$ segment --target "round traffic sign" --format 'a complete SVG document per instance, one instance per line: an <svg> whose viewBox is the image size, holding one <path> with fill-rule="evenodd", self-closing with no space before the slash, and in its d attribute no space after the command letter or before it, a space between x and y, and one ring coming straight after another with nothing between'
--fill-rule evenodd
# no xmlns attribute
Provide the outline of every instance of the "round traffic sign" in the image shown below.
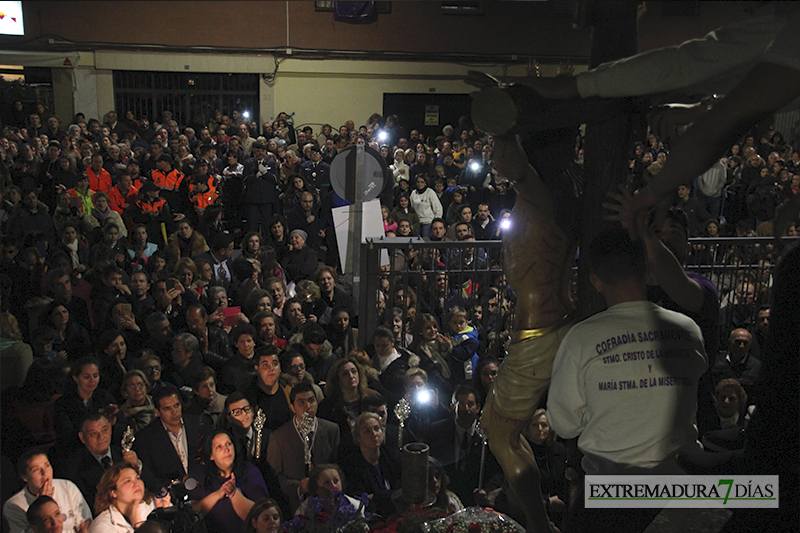
<svg viewBox="0 0 800 533"><path fill-rule="evenodd" d="M351 203L355 203L356 199L355 183L358 164L357 157L363 157L362 172L362 201L366 202L378 197L387 182L388 176L388 169L385 161L379 152L368 146L363 146L363 155L359 156L357 146L351 146L338 154L331 163L331 185L335 192L345 200Z"/></svg>

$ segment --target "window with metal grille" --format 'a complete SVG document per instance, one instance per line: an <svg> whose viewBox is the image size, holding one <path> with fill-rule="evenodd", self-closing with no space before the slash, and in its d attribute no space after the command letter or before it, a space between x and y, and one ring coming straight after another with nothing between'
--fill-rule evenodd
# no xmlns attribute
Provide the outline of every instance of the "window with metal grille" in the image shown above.
<svg viewBox="0 0 800 533"><path fill-rule="evenodd" d="M122 117L128 110L132 110L136 118L146 117L161 122L165 111L170 111L180 127L191 126L196 128L207 125L217 109L230 116L235 109L242 113L248 112L251 120L258 124L260 119L258 112L259 108L259 87L258 74L196 73L185 72L113 71L116 110Z"/></svg>

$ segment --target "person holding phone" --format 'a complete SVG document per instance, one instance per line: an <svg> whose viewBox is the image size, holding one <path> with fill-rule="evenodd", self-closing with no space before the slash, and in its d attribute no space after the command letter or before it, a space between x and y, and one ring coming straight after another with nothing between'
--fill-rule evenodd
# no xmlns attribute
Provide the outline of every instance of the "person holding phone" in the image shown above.
<svg viewBox="0 0 800 533"><path fill-rule="evenodd" d="M158 310L162 311L172 322L185 313L186 302L183 295L189 295L192 293L187 293L182 284L172 277L167 279L156 282L153 290Z"/></svg>

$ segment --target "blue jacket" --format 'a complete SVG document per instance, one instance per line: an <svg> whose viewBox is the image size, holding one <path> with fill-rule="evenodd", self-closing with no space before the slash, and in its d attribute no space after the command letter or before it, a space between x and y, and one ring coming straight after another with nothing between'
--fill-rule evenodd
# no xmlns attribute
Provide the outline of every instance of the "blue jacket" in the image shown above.
<svg viewBox="0 0 800 533"><path fill-rule="evenodd" d="M449 364L451 369L452 379L456 382L467 379L470 377L465 374L465 362L471 362L472 372L474 372L478 357L477 351L479 346L478 331L472 325L468 325L464 331L457 333L452 336L452 343L453 347L450 356Z"/></svg>

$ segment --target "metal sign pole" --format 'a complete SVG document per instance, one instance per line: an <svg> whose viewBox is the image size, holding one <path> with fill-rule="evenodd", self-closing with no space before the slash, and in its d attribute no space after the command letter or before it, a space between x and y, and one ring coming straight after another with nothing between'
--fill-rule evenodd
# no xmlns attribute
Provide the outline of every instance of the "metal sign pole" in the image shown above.
<svg viewBox="0 0 800 533"><path fill-rule="evenodd" d="M353 295L356 302L360 299L361 254L363 206L365 168L364 161L364 145L356 145L356 154L354 184L355 188L354 201L352 209L352 215L350 218L350 231L352 238L350 242L352 251Z"/></svg>
<svg viewBox="0 0 800 533"><path fill-rule="evenodd" d="M343 253L343 272L348 275L352 274L353 295L357 303L360 296L361 268L361 245L363 236L364 204L378 197L390 177L385 161L379 152L365 145L356 145L348 148L336 156L331 164L331 184L333 189L341 198L350 203L347 227L348 231L346 247L339 248Z"/></svg>

